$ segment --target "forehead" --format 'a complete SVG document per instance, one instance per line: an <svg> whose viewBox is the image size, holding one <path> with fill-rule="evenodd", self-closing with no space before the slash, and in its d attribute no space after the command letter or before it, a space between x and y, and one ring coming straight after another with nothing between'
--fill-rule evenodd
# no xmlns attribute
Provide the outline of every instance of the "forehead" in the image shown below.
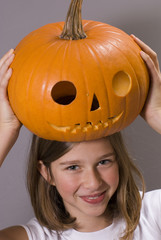
<svg viewBox="0 0 161 240"><path fill-rule="evenodd" d="M87 141L78 143L75 143L72 149L57 160L59 160L59 162L66 160L64 161L73 160L81 160L98 159L104 156L114 152L113 148L110 142L107 138L102 138L100 139L91 141Z"/></svg>

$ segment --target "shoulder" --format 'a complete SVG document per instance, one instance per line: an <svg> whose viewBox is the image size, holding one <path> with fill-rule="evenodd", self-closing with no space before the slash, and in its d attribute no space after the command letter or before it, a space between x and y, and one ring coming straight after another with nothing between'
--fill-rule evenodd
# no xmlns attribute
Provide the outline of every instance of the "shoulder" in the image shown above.
<svg viewBox="0 0 161 240"><path fill-rule="evenodd" d="M141 216L144 217L148 218L151 222L160 222L161 208L161 190L157 189L159 190L155 190L145 193L145 194L143 198L142 203Z"/></svg>
<svg viewBox="0 0 161 240"><path fill-rule="evenodd" d="M39 240L58 240L58 236L56 232L52 230L52 231L41 225L40 224L36 218L34 218L30 220L26 225L16 226L4 229L0 231L0 240Z"/></svg>
<svg viewBox="0 0 161 240"><path fill-rule="evenodd" d="M145 194L142 201L143 207L144 205L146 206L150 204L150 206L154 207L158 205L160 208L161 206L160 207L161 201L161 189L157 189L159 190L155 190L147 192Z"/></svg>
<svg viewBox="0 0 161 240"><path fill-rule="evenodd" d="M26 225L22 225L23 228L25 229L29 240L38 240L36 239L43 240L56 240L58 239L56 231L52 231L45 227L40 224L36 218L34 218L30 220Z"/></svg>
<svg viewBox="0 0 161 240"><path fill-rule="evenodd" d="M140 214L140 218L139 223L134 233L134 239L148 239L153 240L160 239L161 233L161 221L160 217L161 213L161 190L153 190L155 191L151 191L144 194L144 196L142 200L142 205Z"/></svg>
<svg viewBox="0 0 161 240"><path fill-rule="evenodd" d="M26 232L24 228L20 226L13 226L15 227L11 227L1 230L0 233L0 240L23 240L21 239L25 240L29 240Z"/></svg>

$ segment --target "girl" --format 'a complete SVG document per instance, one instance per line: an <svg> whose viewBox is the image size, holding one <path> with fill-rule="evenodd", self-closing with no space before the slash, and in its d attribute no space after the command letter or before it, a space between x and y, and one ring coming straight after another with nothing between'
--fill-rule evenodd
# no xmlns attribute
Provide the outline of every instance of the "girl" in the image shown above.
<svg viewBox="0 0 161 240"><path fill-rule="evenodd" d="M126 150L120 133L116 133L111 136L96 140L86 142L72 143L52 141L46 140L33 136L27 176L28 187L36 218L32 219L29 223L24 226L17 226L6 229L0 231L0 239L5 240L43 240L47 239L74 240L90 239L95 240L99 238L102 240L133 239L137 240L147 239L154 240L161 239L161 222L160 218L161 210L161 191L159 190L144 194L144 184L142 176L129 157ZM13 50L10 50L0 61L0 137L3 141L0 146L0 163L2 163L5 157L16 140L18 136L21 125L11 109L7 97L6 89L12 71L9 67L14 57ZM161 133L161 90L161 78L157 56L150 48L137 38L132 36L137 43L142 48L141 55L148 67L151 78L151 86L148 98L141 114L148 124L158 132Z"/></svg>

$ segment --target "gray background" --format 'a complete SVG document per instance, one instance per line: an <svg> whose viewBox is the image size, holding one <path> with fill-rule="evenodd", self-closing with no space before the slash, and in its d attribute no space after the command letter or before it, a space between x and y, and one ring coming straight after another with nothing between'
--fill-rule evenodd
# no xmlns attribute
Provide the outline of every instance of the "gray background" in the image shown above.
<svg viewBox="0 0 161 240"><path fill-rule="evenodd" d="M153 48L158 54L159 60L161 61L161 0L137 0L133 1L125 0L84 0L83 9L83 18L105 22L121 29L129 34L133 33ZM14 48L23 37L33 30L50 22L64 21L70 0L0 0L0 57L9 49ZM31 133L26 129L23 126L18 140L6 159L0 171L0 229L12 225L21 224L25 223L33 216L33 212L30 203L25 184L26 161L29 148ZM147 190L161 188L161 179L160 175L161 165L160 157L161 151L161 136L148 127L141 117L138 117L131 126L124 130L126 141L131 154L135 159L145 178Z"/></svg>

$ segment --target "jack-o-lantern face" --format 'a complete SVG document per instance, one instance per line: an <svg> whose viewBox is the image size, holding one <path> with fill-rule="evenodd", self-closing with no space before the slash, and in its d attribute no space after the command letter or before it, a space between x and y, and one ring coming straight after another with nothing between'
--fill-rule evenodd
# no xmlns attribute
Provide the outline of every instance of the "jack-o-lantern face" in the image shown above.
<svg viewBox="0 0 161 240"><path fill-rule="evenodd" d="M73 41L63 40L58 37L62 31L64 22L49 24L31 33L19 43L15 51L16 56L12 65L13 71L13 75L9 84L9 97L13 110L24 125L37 135L47 139L53 139L63 141L78 141L96 139L113 133L119 131L131 123L137 116L140 112L144 104L148 89L148 73L144 63L140 56L140 49L128 35L120 30L109 25L92 21L83 21L84 29L87 35L86 39Z"/></svg>

